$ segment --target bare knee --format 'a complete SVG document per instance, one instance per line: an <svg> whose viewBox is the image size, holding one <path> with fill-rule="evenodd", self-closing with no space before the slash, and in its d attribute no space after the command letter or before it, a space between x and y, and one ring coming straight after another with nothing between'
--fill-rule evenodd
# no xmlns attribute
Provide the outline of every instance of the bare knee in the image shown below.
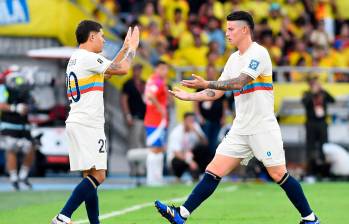
<svg viewBox="0 0 349 224"><path fill-rule="evenodd" d="M214 160L210 162L206 169L206 171L208 171L213 174L218 175L216 176L222 177L226 175L227 175L227 170L225 170L225 168L220 165L218 161L217 161Z"/></svg>
<svg viewBox="0 0 349 224"><path fill-rule="evenodd" d="M222 155L216 154L214 158L208 166L207 166L206 170L220 177L226 176L228 174L240 164L241 159Z"/></svg>
<svg viewBox="0 0 349 224"><path fill-rule="evenodd" d="M284 176L287 172L286 167L282 166L278 166L280 167L271 167L267 168L268 172L270 176L275 182L279 182Z"/></svg>

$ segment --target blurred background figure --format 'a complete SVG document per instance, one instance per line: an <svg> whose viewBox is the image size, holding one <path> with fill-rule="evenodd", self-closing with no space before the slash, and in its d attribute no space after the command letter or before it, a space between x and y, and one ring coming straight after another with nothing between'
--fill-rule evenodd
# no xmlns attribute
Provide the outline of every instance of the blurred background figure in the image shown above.
<svg viewBox="0 0 349 224"><path fill-rule="evenodd" d="M155 68L154 72L148 80L146 84L145 92L146 104L146 110L144 122L146 130L146 146L150 148L148 153L146 165L147 165L147 185L160 185L164 184L163 177L164 156L164 152L166 144L166 139L168 123L168 113L167 106L168 90L166 82L166 78L168 74L169 68L165 62L159 61Z"/></svg>
<svg viewBox="0 0 349 224"><path fill-rule="evenodd" d="M208 145L210 150L210 156L213 157L218 143L218 135L220 131L222 126L224 126L226 117L225 118L225 113L228 109L228 103L224 94L220 99L213 101L194 102L194 107L195 113L204 132L207 137L208 141ZM217 69L212 65L206 67L207 80L210 81L216 80L218 73ZM202 90L197 90L200 91Z"/></svg>
<svg viewBox="0 0 349 224"><path fill-rule="evenodd" d="M337 144L331 143L327 143L323 144L323 150L326 160L327 164L328 162L330 166L330 174L336 178L343 178L349 180L349 153L346 149L341 146Z"/></svg>
<svg viewBox="0 0 349 224"><path fill-rule="evenodd" d="M15 191L16 190L31 189L32 186L28 179L29 172L34 159L34 148L32 142L32 137L30 131L30 125L28 119L29 104L31 103L30 90L30 86L29 82L25 77L21 75L19 68L12 66L11 71L4 76L0 81L0 83L3 83L3 88L0 88L2 92L0 93L1 97L0 105L1 117L0 121L1 141L1 148L6 149L6 166L10 181ZM22 164L18 172L17 164ZM23 158L18 156L23 154ZM20 157L23 160L19 160Z"/></svg>
<svg viewBox="0 0 349 224"><path fill-rule="evenodd" d="M324 154L322 150L323 144L328 141L328 125L326 120L328 112L328 104L336 102L335 100L327 91L323 89L320 83L315 76L308 79L309 90L304 93L303 97L302 102L305 108L306 114L306 121L305 125L306 129L306 147L307 169L307 176L312 177L316 176L321 177L326 175L326 163Z"/></svg>
<svg viewBox="0 0 349 224"><path fill-rule="evenodd" d="M168 140L168 150L167 148L168 162L171 167L173 172L179 182L184 172L189 171L191 175L193 181L197 181L199 177L199 174L203 173L206 167L210 161L209 151L207 145L208 142L206 137L200 126L195 120L195 114L190 112L184 113L184 118L183 122L177 125L170 133Z"/></svg>
<svg viewBox="0 0 349 224"><path fill-rule="evenodd" d="M141 64L135 64L132 69L132 78L125 82L122 88L121 101L121 107L127 126L128 133L127 134L127 149L138 148L143 148L145 145L145 136L144 121L145 111L146 107L143 98L145 87L145 81L141 79L142 69L143 68Z"/></svg>

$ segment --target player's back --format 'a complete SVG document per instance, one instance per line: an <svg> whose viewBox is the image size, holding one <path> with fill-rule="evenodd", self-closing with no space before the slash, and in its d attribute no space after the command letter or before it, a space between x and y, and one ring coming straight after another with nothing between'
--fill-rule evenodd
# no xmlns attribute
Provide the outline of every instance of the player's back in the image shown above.
<svg viewBox="0 0 349 224"><path fill-rule="evenodd" d="M104 73L110 64L111 62L100 55L83 49L78 49L72 55L67 66L66 73L67 96L70 102L70 111L66 123L73 122L93 127L104 128L104 103L103 99L104 81Z"/></svg>

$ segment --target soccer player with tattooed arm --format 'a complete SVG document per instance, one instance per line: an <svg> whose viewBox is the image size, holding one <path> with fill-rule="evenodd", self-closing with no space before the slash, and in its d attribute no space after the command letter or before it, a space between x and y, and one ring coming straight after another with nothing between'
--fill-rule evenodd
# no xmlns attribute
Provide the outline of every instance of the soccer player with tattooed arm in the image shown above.
<svg viewBox="0 0 349 224"><path fill-rule="evenodd" d="M222 177L228 174L240 164L246 164L254 156L263 163L272 179L284 190L288 198L300 214L301 218L300 224L319 224L320 222L310 207L300 184L287 171L284 151L280 128L274 114L274 100L272 78L272 63L267 49L252 40L254 25L253 18L247 11L236 11L227 16L226 36L230 44L239 49L230 56L218 81L207 81L198 76L194 75L192 80L182 80L181 85L191 88L205 90L191 94L179 88L169 92L174 96L182 100L191 101L202 101L215 100L222 96L226 91L233 91L235 100L236 112L236 117L230 130L217 148L215 156L208 166L202 179L197 185L181 207L169 206L159 201L155 201L155 206L163 217L167 219L170 223L179 224L185 223L192 212L214 192Z"/></svg>
<svg viewBox="0 0 349 224"><path fill-rule="evenodd" d="M99 23L88 20L83 20L78 26L76 30L76 37L79 47L72 55L67 65L66 74L67 96L70 103L70 110L69 115L66 121L66 131L68 139L70 166L71 171L82 171L83 175L83 179L75 188L62 210L52 220L51 224L69 224L73 213L84 201L89 221L92 224L99 224L99 210L97 188L106 178L107 160L107 143L104 128L104 103L103 99L104 83L104 79L114 75L122 75L126 74L131 66L134 57L139 43L139 27L129 28L122 47L117 56L111 61L100 55L105 43L102 27Z"/></svg>

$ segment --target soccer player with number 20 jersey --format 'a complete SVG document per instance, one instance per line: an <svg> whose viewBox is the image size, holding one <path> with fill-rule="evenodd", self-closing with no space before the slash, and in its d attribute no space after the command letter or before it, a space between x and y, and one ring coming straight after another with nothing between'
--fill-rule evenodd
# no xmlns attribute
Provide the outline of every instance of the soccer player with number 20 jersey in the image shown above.
<svg viewBox="0 0 349 224"><path fill-rule="evenodd" d="M105 42L102 27L99 23L93 21L85 20L78 25L76 32L76 36L79 47L72 55L67 66L66 73L66 78L67 96L70 102L70 110L69 115L66 121L66 132L68 137L70 166L72 171L82 171L84 178L76 187L63 208L58 215L53 218L51 224L66 224L71 223L71 217L74 211L85 201L88 218L91 224L99 224L99 210L98 203L97 188L105 179L107 164L106 138L104 131L104 103L103 99L104 79L108 78L112 75L122 75L126 74L130 67L139 43L139 32L138 27L133 28L129 28L122 47L117 56L111 61L99 54L102 50Z"/></svg>

